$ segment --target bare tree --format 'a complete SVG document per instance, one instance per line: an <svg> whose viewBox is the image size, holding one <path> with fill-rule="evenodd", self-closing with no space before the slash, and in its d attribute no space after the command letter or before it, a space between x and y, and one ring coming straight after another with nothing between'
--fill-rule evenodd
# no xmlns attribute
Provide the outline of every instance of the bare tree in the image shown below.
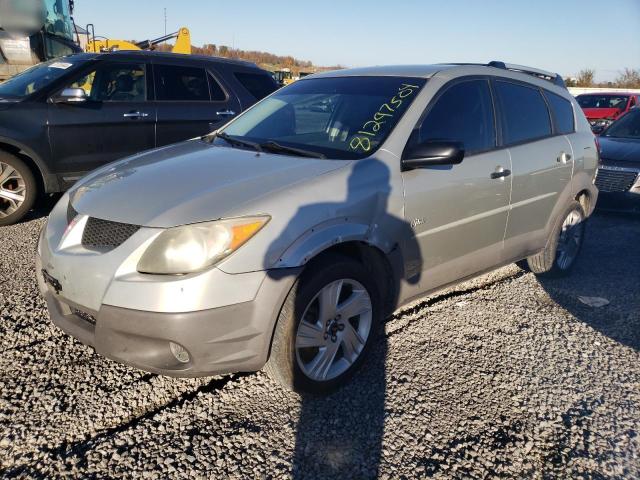
<svg viewBox="0 0 640 480"><path fill-rule="evenodd" d="M587 68L582 70L578 73L576 85L580 87L590 87L594 85L595 70Z"/></svg>
<svg viewBox="0 0 640 480"><path fill-rule="evenodd" d="M640 88L640 70L636 70L629 68L625 68L617 77L614 82L616 87L623 88Z"/></svg>

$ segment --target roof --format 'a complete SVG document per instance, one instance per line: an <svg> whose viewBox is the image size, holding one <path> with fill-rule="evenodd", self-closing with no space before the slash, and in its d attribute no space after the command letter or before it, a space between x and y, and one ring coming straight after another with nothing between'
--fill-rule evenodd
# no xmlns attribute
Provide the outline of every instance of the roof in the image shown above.
<svg viewBox="0 0 640 480"><path fill-rule="evenodd" d="M314 74L305 78L337 77L356 76L401 76L410 77L429 78L438 72L453 66L447 65L392 65L390 66L374 66L370 67L335 70L324 72Z"/></svg>
<svg viewBox="0 0 640 480"><path fill-rule="evenodd" d="M260 68L254 63L242 60L211 56L190 54L188 55L168 52L164 52L145 50L117 50L119 51L95 53L81 53L76 55L84 55L87 59L92 58L96 58L109 56L120 57L138 57L153 58L176 59L184 60L184 59L210 62L231 64L253 68Z"/></svg>
<svg viewBox="0 0 640 480"><path fill-rule="evenodd" d="M557 74L534 68L494 61L488 64L468 63L453 63L422 65L411 65L379 66L330 71L320 73L305 77L305 79L312 78L358 76L395 76L425 78L430 78L439 72L456 69L475 74L498 74L514 78L519 78L530 82L534 79L553 84L566 89L562 78Z"/></svg>
<svg viewBox="0 0 640 480"><path fill-rule="evenodd" d="M577 95L578 96L586 95L607 96L638 96L639 94L635 92L621 90L619 91L604 91L584 92Z"/></svg>

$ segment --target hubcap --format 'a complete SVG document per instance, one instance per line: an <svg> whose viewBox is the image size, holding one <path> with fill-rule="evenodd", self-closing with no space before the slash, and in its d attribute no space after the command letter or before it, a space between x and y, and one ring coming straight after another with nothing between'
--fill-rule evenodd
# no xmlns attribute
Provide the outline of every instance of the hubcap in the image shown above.
<svg viewBox="0 0 640 480"><path fill-rule="evenodd" d="M0 218L6 217L18 210L25 200L26 188L25 181L18 171L6 163L0 162Z"/></svg>
<svg viewBox="0 0 640 480"><path fill-rule="evenodd" d="M372 324L372 304L368 292L359 282L349 279L341 279L326 285L312 300L307 306L304 312L296 334L295 343L296 359L301 370L310 378L317 381L324 381L332 379L344 373L360 357L370 333Z"/></svg>
<svg viewBox="0 0 640 480"><path fill-rule="evenodd" d="M563 270L568 269L573 263L579 251L583 237L583 231L582 216L579 211L573 210L566 218L563 223L558 243L557 260L558 267Z"/></svg>

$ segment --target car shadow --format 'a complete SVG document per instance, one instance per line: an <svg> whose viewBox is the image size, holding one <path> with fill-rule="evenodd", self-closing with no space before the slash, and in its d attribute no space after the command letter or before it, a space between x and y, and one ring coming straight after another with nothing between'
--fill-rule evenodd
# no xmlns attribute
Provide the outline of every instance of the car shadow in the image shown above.
<svg viewBox="0 0 640 480"><path fill-rule="evenodd" d="M296 436L292 471L294 479L351 478L377 478L381 460L385 418L385 400L386 388L385 361L387 353L387 340L384 334L384 325L379 325L378 333L371 345L368 356L351 381L329 395L301 394L301 409L296 428ZM404 219L388 214L391 190L389 168L383 163L372 158L355 162L347 182L347 192L344 202L319 202L300 207L272 244L274 248L300 236L300 227L310 220L354 217L365 218L372 228L381 227L386 232L394 232L389 238L404 239L402 245L393 245L391 250L399 252L401 259L396 275L389 274L383 290L389 293L381 323L396 308L400 277L409 283L419 282L422 263L412 227ZM281 275L282 270L272 270L271 275ZM404 265L410 265L411 272L405 271ZM295 312L296 318L302 317L303 312ZM267 272L272 265L264 265Z"/></svg>
<svg viewBox="0 0 640 480"><path fill-rule="evenodd" d="M34 206L22 219L17 222L17 224L25 223L48 216L53 208L61 197L63 193L58 193L54 194L50 194L44 195L40 198L38 198Z"/></svg>
<svg viewBox="0 0 640 480"><path fill-rule="evenodd" d="M640 297L638 283L640 279L640 250L638 246L638 237L640 233L640 216L620 213L598 212L588 221L585 241L577 263L569 276L556 279L539 278L539 282L554 302L571 313L574 317L610 338L636 350L640 350ZM606 299L609 303L603 306L589 305L591 296Z"/></svg>

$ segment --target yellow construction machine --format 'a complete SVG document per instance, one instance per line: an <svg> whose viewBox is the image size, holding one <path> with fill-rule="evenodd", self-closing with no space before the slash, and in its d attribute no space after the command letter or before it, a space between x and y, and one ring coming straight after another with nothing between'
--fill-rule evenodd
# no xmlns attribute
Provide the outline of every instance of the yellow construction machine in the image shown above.
<svg viewBox="0 0 640 480"><path fill-rule="evenodd" d="M88 41L86 51L95 53L124 50L153 50L155 46L173 38L177 39L171 51L174 53L187 54L191 54L192 50L189 28L183 27L178 31L152 40L146 40L138 42L133 42L125 40L118 40L95 36L95 29L93 24L89 24L86 29L88 33Z"/></svg>

